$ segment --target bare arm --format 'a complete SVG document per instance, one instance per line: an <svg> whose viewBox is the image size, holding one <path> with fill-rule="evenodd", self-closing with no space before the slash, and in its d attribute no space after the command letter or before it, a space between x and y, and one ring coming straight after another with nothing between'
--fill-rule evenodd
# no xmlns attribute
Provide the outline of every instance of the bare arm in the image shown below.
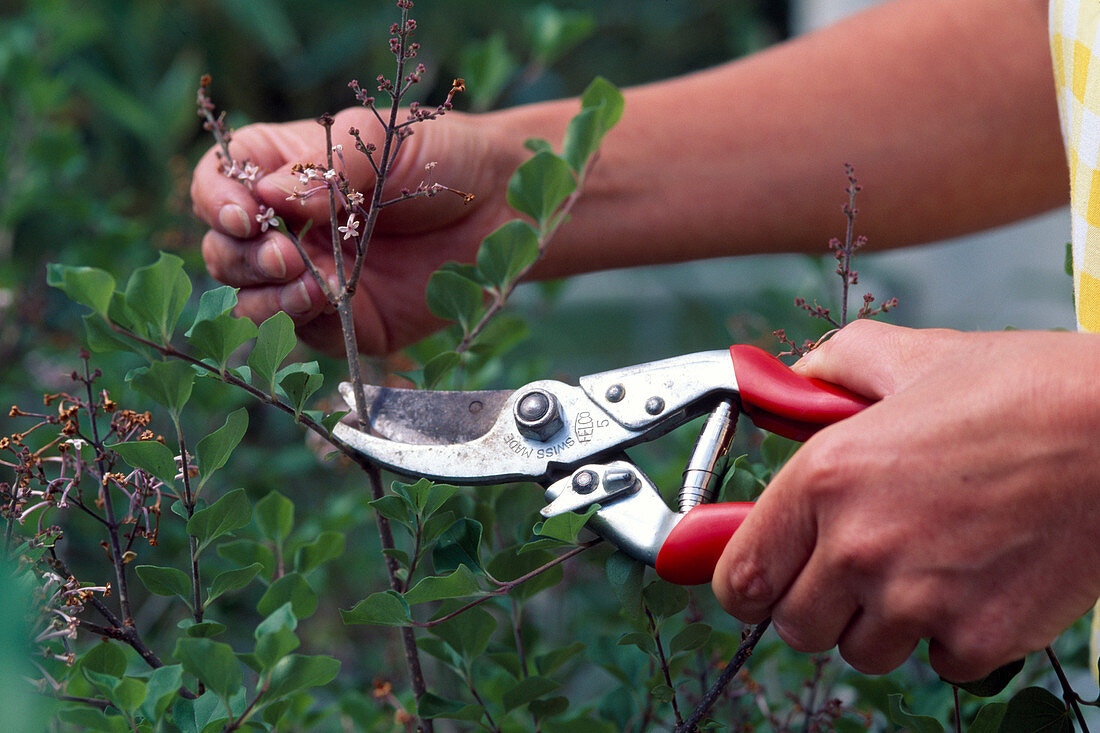
<svg viewBox="0 0 1100 733"><path fill-rule="evenodd" d="M866 191L861 195L861 228L876 246L893 247L932 240L1002 224L1052 208L1068 199L1067 173L1058 124L1046 28L1044 0L897 0L820 31L712 70L629 90L625 117L606 141L598 170L574 220L546 263L544 274L755 252L820 250L824 234L835 229L840 215L837 200L844 161L854 164ZM541 133L554 140L575 108L573 102L557 102L498 113L518 137Z"/></svg>

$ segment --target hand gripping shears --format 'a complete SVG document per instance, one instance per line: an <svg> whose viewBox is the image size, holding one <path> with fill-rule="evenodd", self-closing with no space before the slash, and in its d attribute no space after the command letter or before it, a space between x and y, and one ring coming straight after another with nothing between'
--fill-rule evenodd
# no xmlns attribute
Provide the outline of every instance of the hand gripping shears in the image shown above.
<svg viewBox="0 0 1100 733"><path fill-rule="evenodd" d="M600 505L586 526L632 557L655 567L661 578L683 585L709 582L721 551L751 509L752 503L711 503L717 490L717 476L734 434L738 413L743 411L757 426L795 440L804 440L818 430L864 409L871 401L833 384L797 375L776 358L753 346L733 345L730 349L695 353L581 377L577 387L553 380L539 380L512 391L424 391L365 386L364 396L370 433L341 422L333 433L376 464L399 474L464 485L533 481L545 486L545 517ZM677 511L670 510L654 483L622 453L627 447L656 438L694 418L709 412L684 472ZM355 408L353 389L347 382L340 387L346 402Z"/></svg>

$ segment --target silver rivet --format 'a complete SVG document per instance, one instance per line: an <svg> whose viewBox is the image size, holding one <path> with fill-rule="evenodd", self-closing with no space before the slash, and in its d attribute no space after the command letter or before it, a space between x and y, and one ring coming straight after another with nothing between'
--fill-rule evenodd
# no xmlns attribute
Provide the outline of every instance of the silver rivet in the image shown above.
<svg viewBox="0 0 1100 733"><path fill-rule="evenodd" d="M472 414L477 414L481 412L484 406L481 401L473 400L469 405L469 412Z"/></svg>
<svg viewBox="0 0 1100 733"><path fill-rule="evenodd" d="M664 400L660 397L655 396L648 399L645 404L645 409L648 414L653 415L658 415L664 410L665 404Z"/></svg>
<svg viewBox="0 0 1100 733"><path fill-rule="evenodd" d="M517 428L522 435L533 440L545 441L558 432L564 425L563 419L558 401L551 393L536 388L524 394L514 405L514 414Z"/></svg>
<svg viewBox="0 0 1100 733"><path fill-rule="evenodd" d="M591 492L598 486L598 477L593 471L587 470L577 472L573 477L572 482L572 487L575 492L583 495Z"/></svg>
<svg viewBox="0 0 1100 733"><path fill-rule="evenodd" d="M622 400L625 395L625 388L620 384L614 384L608 388L605 394L605 397L609 402L616 403Z"/></svg>

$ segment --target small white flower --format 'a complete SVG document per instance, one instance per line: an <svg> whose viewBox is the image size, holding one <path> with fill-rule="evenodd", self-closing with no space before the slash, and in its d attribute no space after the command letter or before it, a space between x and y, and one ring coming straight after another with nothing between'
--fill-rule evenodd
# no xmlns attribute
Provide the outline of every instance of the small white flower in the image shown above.
<svg viewBox="0 0 1100 733"><path fill-rule="evenodd" d="M277 227L280 223L279 219L276 217L274 209L270 207L266 207L261 213L257 214L255 218L260 224L261 228L261 232L266 232L268 228Z"/></svg>
<svg viewBox="0 0 1100 733"><path fill-rule="evenodd" d="M351 207L361 206L364 202L364 198L363 194L357 191L353 191L348 194L348 202Z"/></svg>
<svg viewBox="0 0 1100 733"><path fill-rule="evenodd" d="M341 226L337 229L344 234L343 239L346 240L358 236L359 218L353 213L348 218L346 226Z"/></svg>
<svg viewBox="0 0 1100 733"><path fill-rule="evenodd" d="M331 149L336 153L341 153L343 150L343 145L341 144L337 144Z"/></svg>
<svg viewBox="0 0 1100 733"><path fill-rule="evenodd" d="M72 438L64 441L64 443L71 445L75 449L79 451L80 450L87 445L87 441L81 438Z"/></svg>
<svg viewBox="0 0 1100 733"><path fill-rule="evenodd" d="M324 172L323 176L325 180L331 182L337 180L337 172L333 169L329 169Z"/></svg>
<svg viewBox="0 0 1100 733"><path fill-rule="evenodd" d="M239 180L247 184L254 184L261 170L258 165L251 162L247 162L243 170L238 175Z"/></svg>

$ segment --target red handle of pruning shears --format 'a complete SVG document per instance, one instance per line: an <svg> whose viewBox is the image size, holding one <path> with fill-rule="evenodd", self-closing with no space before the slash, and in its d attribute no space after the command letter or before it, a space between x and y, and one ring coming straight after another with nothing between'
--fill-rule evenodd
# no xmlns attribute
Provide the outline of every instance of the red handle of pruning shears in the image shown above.
<svg viewBox="0 0 1100 733"><path fill-rule="evenodd" d="M821 428L850 416L870 405L872 401L831 383L798 375L775 357L756 347L736 344L731 349L742 409L759 427L795 440L805 440ZM689 510L674 528L662 546L655 563L657 572L664 579L683 586L710 582L716 564L728 541L747 516L754 504L744 502L699 505Z"/></svg>

